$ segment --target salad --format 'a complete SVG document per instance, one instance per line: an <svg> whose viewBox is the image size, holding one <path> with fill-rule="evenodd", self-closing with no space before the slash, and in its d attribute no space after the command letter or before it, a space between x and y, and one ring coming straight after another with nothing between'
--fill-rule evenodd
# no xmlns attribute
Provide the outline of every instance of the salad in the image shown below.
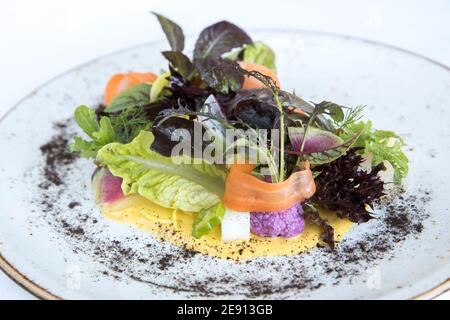
<svg viewBox="0 0 450 320"><path fill-rule="evenodd" d="M208 242L257 245L263 241L279 246L297 246L298 239L306 238L308 227L319 235L313 240L334 249L337 238L335 229L345 221L348 226L367 222L374 218L372 207L396 185L400 185L408 172L408 159L402 151L405 143L395 132L375 129L370 120L363 120L364 106L344 106L329 101L311 102L283 89L282 80L278 78L274 51L264 42L254 40L238 26L225 21L219 22L204 29L196 41L192 54L185 51L185 37L180 26L163 16L155 13L168 41L168 50L161 53L167 60L167 68L159 74L143 70L112 75L106 84L103 104L93 109L83 105L76 108L74 117L83 134L74 138L69 150L93 159L97 167L92 178L98 202L104 210L127 222L134 216L134 224L141 227L146 224L148 230L164 238L179 239L174 235L180 230L189 230L182 241L172 240L181 245L194 244L202 239L201 246L208 246ZM269 249L263 253L270 256Z"/></svg>

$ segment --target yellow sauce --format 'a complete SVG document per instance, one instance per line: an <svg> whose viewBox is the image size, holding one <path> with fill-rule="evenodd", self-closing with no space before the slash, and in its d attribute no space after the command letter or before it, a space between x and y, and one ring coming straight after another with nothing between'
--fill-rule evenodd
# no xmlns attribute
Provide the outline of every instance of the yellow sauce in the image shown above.
<svg viewBox="0 0 450 320"><path fill-rule="evenodd" d="M200 239L195 239L191 234L195 214L178 211L174 214L174 210L161 207L138 195L132 195L112 205L106 205L101 208L104 216L115 221L131 225L144 230L161 239L197 252L221 258L239 260L263 256L295 255L315 247L319 241L320 233L320 228L314 225L306 224L305 229L301 235L289 239L281 238L262 238L252 234L249 241L242 241L222 242L220 226L216 226L211 232ZM337 218L335 214L320 212L335 229L335 237L338 241L349 231L353 224L349 221Z"/></svg>

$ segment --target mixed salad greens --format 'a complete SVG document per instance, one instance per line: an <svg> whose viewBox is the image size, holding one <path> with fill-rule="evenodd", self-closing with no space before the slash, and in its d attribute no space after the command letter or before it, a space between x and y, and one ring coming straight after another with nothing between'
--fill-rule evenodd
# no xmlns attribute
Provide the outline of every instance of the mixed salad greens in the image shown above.
<svg viewBox="0 0 450 320"><path fill-rule="evenodd" d="M182 29L175 23L159 14L155 14L169 42L170 50L161 53L168 61L167 71L159 75L148 72L117 74L110 79L105 90L105 104L95 109L80 105L75 112L75 120L86 135L75 137L69 148L85 157L92 158L109 180L113 177L115 186L119 178L122 195L138 194L161 206L193 213L197 216L191 232L196 239L207 234L217 225L222 224L222 240L244 240L249 238L251 232L264 237L294 237L302 232L306 221L319 225L323 231L321 239L334 248L334 230L320 214L321 208L333 211L340 217L360 224L373 218L370 212L374 203L384 195L390 184L400 184L408 172L408 160L402 150L404 140L394 132L374 129L371 121L362 121L363 105L351 108L326 101L315 103L306 101L293 93L282 90L276 73L275 54L269 46L261 42L254 42L248 34L234 24L224 21L211 25L201 32L195 44L192 59L184 53L185 39ZM214 138L200 143L185 138L174 140L180 129L194 136L198 127ZM174 156L174 150L181 141L188 152ZM226 145L228 129L238 133L230 145ZM225 154L233 156L231 161L215 162L210 159L220 158ZM251 151L257 155L256 162L248 163ZM244 153L237 151L240 147L247 147ZM207 159L203 156L208 150L211 156Z"/></svg>

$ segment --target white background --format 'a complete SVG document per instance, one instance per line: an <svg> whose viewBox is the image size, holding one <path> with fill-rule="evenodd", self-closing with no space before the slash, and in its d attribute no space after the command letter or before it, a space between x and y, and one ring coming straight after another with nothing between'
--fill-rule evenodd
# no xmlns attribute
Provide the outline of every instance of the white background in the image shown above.
<svg viewBox="0 0 450 320"><path fill-rule="evenodd" d="M424 0L420 1L406 0L342 0L338 1L328 0L189 0L145 0L80 0L76 1L58 0L15 0L3 1L0 5L0 106L0 116L22 97L50 78L91 59L118 49L163 37L155 18L150 15L149 11L156 11L169 17L181 25L187 34L196 33L209 24L225 19L232 21L244 28L297 28L327 31L363 37L384 42L417 52L450 66L450 0ZM31 296L0 272L0 299L27 299ZM440 298L450 299L450 292Z"/></svg>

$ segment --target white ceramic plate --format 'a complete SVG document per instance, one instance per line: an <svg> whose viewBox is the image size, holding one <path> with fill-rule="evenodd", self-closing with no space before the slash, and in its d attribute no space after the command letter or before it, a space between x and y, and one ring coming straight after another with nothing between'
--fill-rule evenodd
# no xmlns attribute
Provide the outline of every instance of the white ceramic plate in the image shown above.
<svg viewBox="0 0 450 320"><path fill-rule="evenodd" d="M334 253L318 248L296 257L276 257L260 258L244 263L220 260L198 254L194 255L133 228L104 220L95 207L90 188L90 176L94 167L88 159L77 159L66 165L57 165L62 185L52 185L46 190L42 186L44 161L39 148L57 134L69 135L77 129L69 119L64 128L53 125L70 118L77 104L95 105L102 100L103 87L109 76L119 71L138 70L159 70L167 66L159 52L167 48L165 40L129 49L98 59L55 78L21 101L0 121L0 196L0 265L9 275L36 295L47 298L250 298L413 298L443 283L432 294L446 290L449 272L450 174L448 163L450 156L450 73L447 67L415 54L381 44L354 38L320 33L293 31L261 31L253 34L255 39L262 39L273 47L277 54L279 75L285 88L314 101L329 100L350 106L367 104L367 117L372 119L376 127L394 130L406 138L411 169L403 199L392 202L390 209L378 208L379 219L352 229Z"/></svg>

